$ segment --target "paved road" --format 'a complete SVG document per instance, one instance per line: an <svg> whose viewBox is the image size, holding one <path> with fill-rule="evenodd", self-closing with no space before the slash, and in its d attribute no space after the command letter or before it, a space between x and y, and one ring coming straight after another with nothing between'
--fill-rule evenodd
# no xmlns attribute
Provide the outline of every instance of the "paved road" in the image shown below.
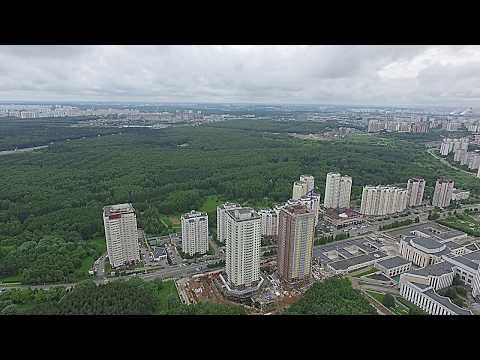
<svg viewBox="0 0 480 360"><path fill-rule="evenodd" d="M434 153L435 149L436 148L431 148L426 151L435 158L451 168L458 171L463 172L467 174L472 176L476 176L477 175L473 173L457 167L453 165L449 162L443 158Z"/></svg>

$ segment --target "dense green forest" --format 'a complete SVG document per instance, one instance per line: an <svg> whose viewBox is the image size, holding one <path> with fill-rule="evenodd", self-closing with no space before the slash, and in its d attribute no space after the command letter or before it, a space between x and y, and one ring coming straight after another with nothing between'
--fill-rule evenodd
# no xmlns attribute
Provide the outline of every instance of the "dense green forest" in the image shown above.
<svg viewBox="0 0 480 360"><path fill-rule="evenodd" d="M357 290L353 289L349 279L330 278L320 283L315 283L305 294L301 299L289 307L285 313L288 315L373 315L377 314L376 310L371 306L366 298Z"/></svg>
<svg viewBox="0 0 480 360"><path fill-rule="evenodd" d="M410 176L424 176L427 182L427 192L432 190L435 179L442 174L454 178L457 187L470 189L473 194L480 194L480 181L445 166L428 154L420 142L380 136L357 136L341 140L319 142L289 138L287 134L276 134L233 128L234 121L225 127L181 127L158 130L144 129L128 129L119 134L54 144L47 149L30 153L0 156L0 238L0 278L13 276L25 283L62 282L81 278L80 269L85 273L91 263L101 250L97 243L103 239L102 208L107 205L132 201L138 212L138 221L148 234L165 234L169 229L161 217L200 208L209 196L216 195L227 201L236 201L257 206L286 200L290 197L292 184L303 172L315 175L318 192L323 193L325 176L328 171L338 171L353 176L352 197L359 199L364 184L405 183ZM209 212L209 225L215 227L215 209Z"/></svg>
<svg viewBox="0 0 480 360"><path fill-rule="evenodd" d="M0 151L5 150L11 150L17 148L22 148L39 146L49 144L47 143L71 139L80 139L84 137L90 137L121 132L116 128L109 129L107 128L98 128L70 127L82 120L87 120L91 118L87 117L70 117L68 118L48 118L30 119L8 118L0 119Z"/></svg>
<svg viewBox="0 0 480 360"><path fill-rule="evenodd" d="M331 121L320 122L292 120L288 121L263 120L251 119L238 119L236 120L232 120L214 123L206 126L213 127L243 130L255 132L293 133L300 133L305 134L322 132L338 128L341 126L347 126L333 120ZM365 128L359 125L355 125L349 124L348 127L353 127L361 130Z"/></svg>
<svg viewBox="0 0 480 360"><path fill-rule="evenodd" d="M178 297L175 286L172 281L165 282L157 281L147 282L137 278L126 281L115 281L102 285L96 285L91 281L84 281L68 291L62 287L53 288L48 290L14 289L0 294L0 314L70 315L151 315L155 314L170 315L238 315L245 314L244 308L240 306L208 303L203 303L192 305L185 305L181 303Z"/></svg>

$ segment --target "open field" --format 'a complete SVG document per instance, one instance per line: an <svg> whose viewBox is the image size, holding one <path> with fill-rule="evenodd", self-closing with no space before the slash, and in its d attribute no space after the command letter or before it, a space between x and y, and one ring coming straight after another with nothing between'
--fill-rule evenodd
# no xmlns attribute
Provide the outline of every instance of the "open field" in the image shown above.
<svg viewBox="0 0 480 360"><path fill-rule="evenodd" d="M207 197L202 205L199 210L202 212L211 213L216 211L217 206L223 203L224 201L217 195L211 195Z"/></svg>
<svg viewBox="0 0 480 360"><path fill-rule="evenodd" d="M438 223L464 232L472 236L480 236L480 222L471 216L467 214L456 214L441 220L438 220Z"/></svg>
<svg viewBox="0 0 480 360"><path fill-rule="evenodd" d="M409 311L409 309L404 303L400 302L397 296L394 296L395 300L395 306L391 308L389 308L394 314L399 315L408 315ZM385 293L369 290L365 290L365 292L369 294L372 297L379 302L383 304L383 300L385 296Z"/></svg>
<svg viewBox="0 0 480 360"><path fill-rule="evenodd" d="M368 275L380 271L372 266L368 266L368 267L357 270L351 273L350 272L350 276L357 277L359 278L365 275Z"/></svg>

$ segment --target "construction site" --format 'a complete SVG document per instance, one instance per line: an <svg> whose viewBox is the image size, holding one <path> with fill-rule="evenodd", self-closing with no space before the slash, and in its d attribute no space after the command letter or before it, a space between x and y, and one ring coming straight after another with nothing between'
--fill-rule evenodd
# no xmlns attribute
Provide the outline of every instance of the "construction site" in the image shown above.
<svg viewBox="0 0 480 360"><path fill-rule="evenodd" d="M231 305L242 305L249 314L271 314L280 313L290 305L297 301L306 288L299 289L285 288L276 275L274 263L267 263L262 266L262 276L264 279L264 284L257 292L247 299L240 300L228 296L225 291L225 287L222 283L220 276L221 270L214 271L209 273L196 275L190 278L185 278L177 281L177 287L179 295L183 303L188 304L195 304L201 302L208 302Z"/></svg>

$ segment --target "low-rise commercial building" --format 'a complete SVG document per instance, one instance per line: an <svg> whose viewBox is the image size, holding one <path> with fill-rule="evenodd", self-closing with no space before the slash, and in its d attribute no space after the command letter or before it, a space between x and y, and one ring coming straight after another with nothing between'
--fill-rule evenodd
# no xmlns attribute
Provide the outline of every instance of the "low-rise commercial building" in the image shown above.
<svg viewBox="0 0 480 360"><path fill-rule="evenodd" d="M399 256L395 256L382 260L376 262L375 267L384 273L387 277L394 277L410 270L412 265L411 261L409 261Z"/></svg>
<svg viewBox="0 0 480 360"><path fill-rule="evenodd" d="M415 283L407 281L400 284L400 292L401 296L419 307L430 315L472 315L471 311L462 308L456 305L447 297L441 296L436 293L431 286L426 285L419 283Z"/></svg>
<svg viewBox="0 0 480 360"><path fill-rule="evenodd" d="M457 273L456 268L460 262L455 261L455 265L445 257L441 261L415 270L411 270L400 275L400 294L406 299L410 301L431 315L472 315L471 311L462 308L452 303L449 298L439 295L437 291L451 286L455 275Z"/></svg>
<svg viewBox="0 0 480 360"><path fill-rule="evenodd" d="M478 273L480 266L480 250L457 256L452 255L444 256L443 259L451 265L455 273L462 282L467 286L473 288L475 279Z"/></svg>
<svg viewBox="0 0 480 360"><path fill-rule="evenodd" d="M445 245L432 238L417 236L406 236L400 240L400 252L401 256L408 260L413 262L415 265L423 267L442 261L441 255L449 254L450 252Z"/></svg>
<svg viewBox="0 0 480 360"><path fill-rule="evenodd" d="M452 201L460 201L468 199L470 195L470 191L463 190L454 188L452 192Z"/></svg>
<svg viewBox="0 0 480 360"><path fill-rule="evenodd" d="M478 300L480 300L480 268L478 272L477 270L477 273L474 279L473 286L472 295Z"/></svg>
<svg viewBox="0 0 480 360"><path fill-rule="evenodd" d="M436 291L448 287L452 285L455 273L451 264L448 262L441 260L440 262L430 265L414 270L412 270L402 274L400 278L400 282L407 281L424 284L432 287Z"/></svg>
<svg viewBox="0 0 480 360"><path fill-rule="evenodd" d="M358 239L349 239L323 245L314 246L313 255L316 262L326 269L336 274L344 274L374 264L378 261L387 257L387 254L381 250L379 244L374 242L370 237L366 236Z"/></svg>
<svg viewBox="0 0 480 360"><path fill-rule="evenodd" d="M321 212L323 216L323 220L327 223L336 227L336 228L340 228L344 227L363 223L364 221L363 215L351 209L346 209L338 211L335 209L322 209Z"/></svg>
<svg viewBox="0 0 480 360"><path fill-rule="evenodd" d="M163 260L167 260L167 251L165 247L163 246L159 247L155 247L153 251L153 261L158 262Z"/></svg>

